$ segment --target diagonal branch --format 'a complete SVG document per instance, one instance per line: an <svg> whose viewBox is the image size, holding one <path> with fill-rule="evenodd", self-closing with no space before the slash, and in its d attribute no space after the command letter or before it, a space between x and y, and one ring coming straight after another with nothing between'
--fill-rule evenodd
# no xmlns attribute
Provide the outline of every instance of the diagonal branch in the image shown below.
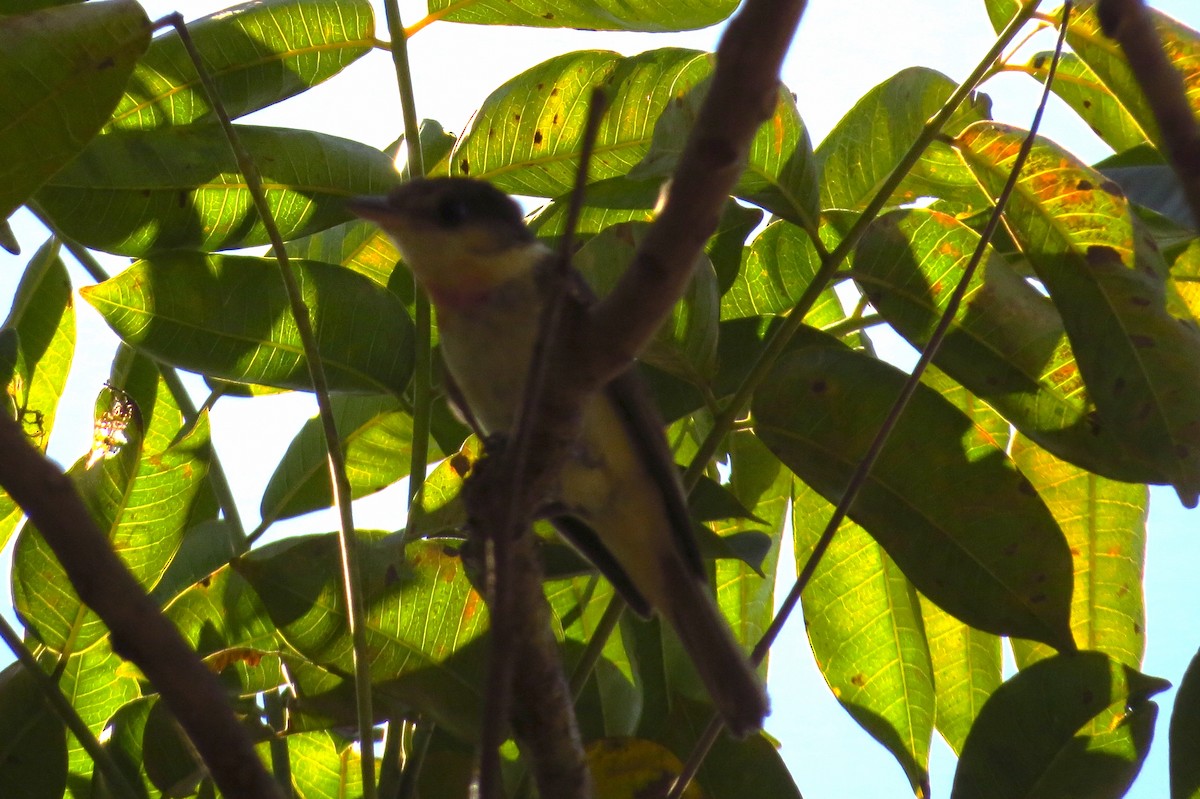
<svg viewBox="0 0 1200 799"><path fill-rule="evenodd" d="M1165 154L1180 180L1197 226L1200 229L1200 127L1189 104L1183 77L1167 56L1143 0L1100 0L1096 11L1104 33L1118 42L1151 109L1159 129Z"/></svg>
<svg viewBox="0 0 1200 799"><path fill-rule="evenodd" d="M257 756L247 731L238 723L224 690L217 680L124 566L92 519L69 478L29 443L20 425L0 413L0 484L17 503L53 550L81 600L97 613L111 632L113 651L137 665L152 683L199 752L224 796L241 799L274 799L282 795Z"/></svg>

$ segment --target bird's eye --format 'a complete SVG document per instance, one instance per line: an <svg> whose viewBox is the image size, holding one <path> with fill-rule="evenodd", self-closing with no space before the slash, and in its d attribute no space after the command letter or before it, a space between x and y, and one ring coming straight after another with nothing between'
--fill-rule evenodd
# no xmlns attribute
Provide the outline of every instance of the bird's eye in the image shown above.
<svg viewBox="0 0 1200 799"><path fill-rule="evenodd" d="M468 216L468 209L466 204L461 198L451 197L446 197L439 202L436 210L438 221L446 227L456 227L466 220Z"/></svg>

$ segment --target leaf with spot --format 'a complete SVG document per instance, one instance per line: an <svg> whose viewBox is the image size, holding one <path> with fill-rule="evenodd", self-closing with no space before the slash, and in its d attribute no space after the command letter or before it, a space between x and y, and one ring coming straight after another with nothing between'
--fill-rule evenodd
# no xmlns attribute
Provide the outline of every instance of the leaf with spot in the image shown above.
<svg viewBox="0 0 1200 799"><path fill-rule="evenodd" d="M920 592L960 619L981 630L1036 639L1065 651L1075 648L1069 630L1071 562L1067 544L1049 510L992 437L932 389L919 385L850 511L850 518L874 536ZM754 430L782 461L829 502L838 502L851 474L900 391L905 376L895 368L862 354L833 345L807 347L782 358L753 401Z"/></svg>
<svg viewBox="0 0 1200 799"><path fill-rule="evenodd" d="M459 731L469 724L471 710L478 714L483 672L483 654L479 645L486 626L486 607L463 573L461 559L439 542L417 541L404 545L400 536L358 532L367 643L372 653L370 675L384 701L402 701ZM233 563L235 570L249 581L284 640L312 665L339 674L353 674L352 650L340 572L339 547L336 534L291 538L254 551Z"/></svg>
<svg viewBox="0 0 1200 799"><path fill-rule="evenodd" d="M1116 433L1129 455L1173 485L1185 505L1194 506L1200 498L1200 328L1190 316L1174 316L1165 289L1166 266L1153 240L1146 234L1119 187L1048 140L1038 138L1004 213L1008 226L1059 311L1079 369L1097 412L1098 423ZM1009 172L1026 132L996 123L980 123L965 130L956 141L963 159L989 191L998 193Z"/></svg>
<svg viewBox="0 0 1200 799"><path fill-rule="evenodd" d="M953 80L929 68L916 67L903 70L866 93L818 146L815 153L821 176L820 203L822 210L837 208L857 210L864 208L921 133L927 120L939 111L957 87ZM980 191L969 170L965 169L946 143L935 141L926 149L887 202L892 207L924 196L952 200L963 210L987 207L989 199ZM990 101L986 95L975 94L961 105L942 130L951 136L970 124L990 117Z"/></svg>
<svg viewBox="0 0 1200 799"><path fill-rule="evenodd" d="M1158 706L1148 698L1170 686L1166 681L1140 673L1095 651L1054 656L1028 667L998 688L983 708L964 745L951 792L951 799L1008 799L1012 797L1123 796L1140 769L1150 745Z"/></svg>
<svg viewBox="0 0 1200 799"><path fill-rule="evenodd" d="M134 264L117 276L80 292L124 341L173 366L233 381L310 391L311 381L275 259L181 253L164 254ZM412 325L399 298L361 275L330 264L296 260L291 262L309 313L331 390L402 394L412 373Z"/></svg>
<svg viewBox="0 0 1200 799"><path fill-rule="evenodd" d="M236 118L298 94L333 76L371 50L374 44L374 18L369 0L262 0L230 7L187 24L188 31L230 118ZM171 28L167 34L154 39L138 62L106 129L145 129L215 120L215 116L194 66L177 32Z"/></svg>
<svg viewBox="0 0 1200 799"><path fill-rule="evenodd" d="M137 61L150 42L150 22L141 6L132 0L118 0L106 3L93 3L71 8L56 8L0 19L0 152L0 220L6 219L40 185L71 161L109 118Z"/></svg>
<svg viewBox="0 0 1200 799"><path fill-rule="evenodd" d="M1076 54L1062 53L1051 89L1090 127L1093 132L1118 153L1147 142L1147 133L1117 98ZM1035 54L1025 67L1034 78L1045 83L1053 52L1048 51Z"/></svg>
<svg viewBox="0 0 1200 799"><path fill-rule="evenodd" d="M594 182L627 174L647 152L656 120L670 103L710 73L709 55L698 51L665 48L626 58L609 51L579 51L554 57L507 81L488 97L450 155L450 175L486 179L508 193L556 198L568 194L573 188L591 94L596 86L605 89L609 99L596 135L595 154L589 168L589 179Z"/></svg>
<svg viewBox="0 0 1200 799"><path fill-rule="evenodd" d="M782 86L772 114L757 130L751 142L742 174L732 192L736 196L761 207L810 231L816 231L819 223L818 171L809 136L791 93ZM675 172L690 133L698 118L707 93L713 63L709 59L701 81L689 88L667 107L655 124L649 152L630 173L631 177L664 181Z"/></svg>
<svg viewBox="0 0 1200 799"><path fill-rule="evenodd" d="M1095 0L1085 0L1074 4L1067 32L1067 42L1077 55L1107 88L1148 139L1161 151L1165 151L1162 136L1148 101L1134 76L1120 45L1102 32ZM1167 57L1182 79L1188 103L1195 114L1200 112L1200 34L1159 11L1146 8ZM1061 18L1061 11L1054 11L1051 15Z"/></svg>
<svg viewBox="0 0 1200 799"><path fill-rule="evenodd" d="M148 130L120 130L95 138L85 151L39 190L35 198L49 218L65 234L90 247L122 255L138 256L174 249L222 250L269 244L269 240L222 129L216 123ZM357 142L307 130L237 126L239 138L260 172L268 206L284 240L306 235L351 219L343 203L350 196L381 193L399 183L391 160L379 150Z"/></svg>
<svg viewBox="0 0 1200 799"><path fill-rule="evenodd" d="M1023 279L989 245L934 363L1002 414L1020 430L1056 455L1098 474L1133 482L1161 482L1161 475L1128 456L1115 429L1097 422L1095 407L1080 376L1060 316L1052 302ZM925 208L893 211L874 221L860 240L855 253L854 278L879 313L917 349L926 346L980 241L979 234L954 218Z"/></svg>
<svg viewBox="0 0 1200 799"><path fill-rule="evenodd" d="M804 623L818 668L841 705L873 737L889 750L904 770L917 797L929 795L929 751L934 722L935 702L933 668L915 589L882 547L860 526L848 520L841 525L802 595ZM810 487L798 484L793 498L792 517L797 572L804 568L834 509Z"/></svg>
<svg viewBox="0 0 1200 799"><path fill-rule="evenodd" d="M428 13L436 19L473 24L517 25L532 27L598 30L660 32L694 30L717 24L728 17L738 5L737 0L674 0L666 4L658 0L589 0L583 3L576 0L475 0L465 3L454 0L428 0Z"/></svg>
<svg viewBox="0 0 1200 799"><path fill-rule="evenodd" d="M1071 615L1072 632L1077 645L1082 649L1106 652L1114 661L1135 668L1141 667L1146 641L1146 624L1143 586L1149 492L1145 485L1111 480L1094 475L1062 461L1019 435L1011 448L1013 460L1040 493L1062 528L1072 552L1075 573ZM1054 654L1043 645L1031 641L1013 640L1013 648L1019 668Z"/></svg>

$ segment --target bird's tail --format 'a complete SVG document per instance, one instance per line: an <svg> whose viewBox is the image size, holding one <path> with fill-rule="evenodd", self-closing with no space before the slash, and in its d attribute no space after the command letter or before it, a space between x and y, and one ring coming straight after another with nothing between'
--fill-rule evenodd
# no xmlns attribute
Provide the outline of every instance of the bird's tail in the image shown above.
<svg viewBox="0 0 1200 799"><path fill-rule="evenodd" d="M729 628L706 584L691 574L684 574L674 583L668 606L658 608L676 632L724 722L733 735L740 738L759 730L769 709L769 703L763 686Z"/></svg>

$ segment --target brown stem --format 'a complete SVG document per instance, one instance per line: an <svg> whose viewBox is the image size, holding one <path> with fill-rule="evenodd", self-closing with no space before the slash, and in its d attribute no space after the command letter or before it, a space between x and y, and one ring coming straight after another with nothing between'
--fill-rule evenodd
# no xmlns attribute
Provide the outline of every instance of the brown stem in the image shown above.
<svg viewBox="0 0 1200 799"><path fill-rule="evenodd" d="M18 423L0 414L0 484L21 507L57 556L80 599L96 612L110 630L113 650L139 667L193 742L224 796L242 799L280 799L281 793L255 753L248 733L238 722L220 684L171 623L163 615L112 550L105 536L96 526L69 478L30 444Z"/></svg>

